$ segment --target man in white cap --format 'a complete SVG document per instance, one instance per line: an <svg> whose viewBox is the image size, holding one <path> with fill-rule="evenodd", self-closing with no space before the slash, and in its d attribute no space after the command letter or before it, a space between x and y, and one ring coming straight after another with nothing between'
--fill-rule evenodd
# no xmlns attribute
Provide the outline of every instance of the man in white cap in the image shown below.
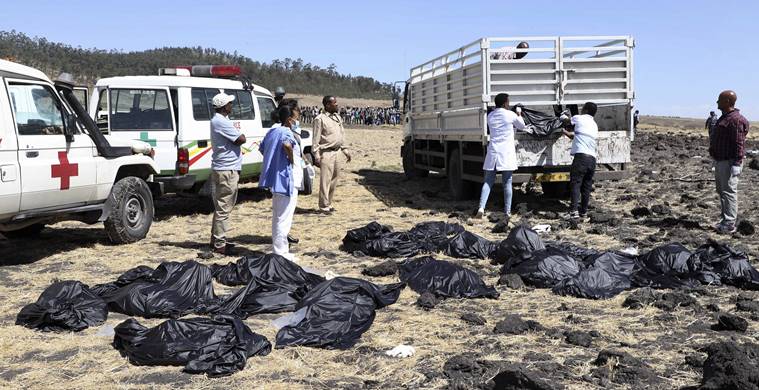
<svg viewBox="0 0 759 390"><path fill-rule="evenodd" d="M226 234L229 228L228 222L229 216L236 202L237 197L239 176L242 165L242 156L240 146L246 142L245 135L227 118L232 110L234 96L220 93L213 97L212 102L216 112L210 123L211 141L213 150L212 155L212 170L211 177L213 188L212 192L215 211L213 216L211 245L213 252L223 255L227 254L227 245Z"/></svg>

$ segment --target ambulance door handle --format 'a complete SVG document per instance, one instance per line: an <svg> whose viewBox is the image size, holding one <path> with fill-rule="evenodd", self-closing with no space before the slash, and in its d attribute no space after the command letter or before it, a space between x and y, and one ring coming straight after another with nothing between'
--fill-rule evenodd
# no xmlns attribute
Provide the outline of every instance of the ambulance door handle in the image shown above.
<svg viewBox="0 0 759 390"><path fill-rule="evenodd" d="M27 157L30 158L35 158L39 156L39 152L37 151L27 151L26 154Z"/></svg>

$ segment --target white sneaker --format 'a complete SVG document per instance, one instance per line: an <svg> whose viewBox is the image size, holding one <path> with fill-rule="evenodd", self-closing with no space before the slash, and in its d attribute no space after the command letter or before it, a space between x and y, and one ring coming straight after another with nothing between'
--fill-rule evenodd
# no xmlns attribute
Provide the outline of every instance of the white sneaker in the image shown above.
<svg viewBox="0 0 759 390"><path fill-rule="evenodd" d="M475 214L474 218L478 219L482 219L484 216L484 209L480 208L479 208Z"/></svg>

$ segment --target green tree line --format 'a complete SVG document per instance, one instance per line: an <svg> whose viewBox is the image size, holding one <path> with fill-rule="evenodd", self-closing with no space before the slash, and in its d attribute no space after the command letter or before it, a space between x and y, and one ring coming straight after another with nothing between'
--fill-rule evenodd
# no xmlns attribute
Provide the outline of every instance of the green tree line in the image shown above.
<svg viewBox="0 0 759 390"><path fill-rule="evenodd" d="M165 47L148 50L127 52L118 50L87 49L50 41L41 37L30 37L14 30L0 32L0 58L6 59L37 68L53 78L62 72L72 73L79 84L92 86L98 78L128 75L156 75L159 68L180 65L223 64L240 66L244 76L249 77L253 83L272 89L280 85L289 92L316 95L331 94L348 98L390 99L392 88L390 84L380 82L369 77L340 74L333 63L326 68L308 63L299 58L295 59L288 58L275 60L270 63L263 63L237 53L230 53L212 48L194 47Z"/></svg>

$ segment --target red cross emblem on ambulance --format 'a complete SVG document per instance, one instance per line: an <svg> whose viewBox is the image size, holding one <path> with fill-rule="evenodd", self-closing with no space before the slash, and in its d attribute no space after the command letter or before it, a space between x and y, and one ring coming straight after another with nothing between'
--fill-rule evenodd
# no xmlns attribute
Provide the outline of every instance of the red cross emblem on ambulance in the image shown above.
<svg viewBox="0 0 759 390"><path fill-rule="evenodd" d="M60 178L60 190L66 190L70 188L70 178L73 177L78 176L78 163L70 164L68 160L67 153L64 151L59 151L58 156L59 164L51 165L51 178Z"/></svg>

